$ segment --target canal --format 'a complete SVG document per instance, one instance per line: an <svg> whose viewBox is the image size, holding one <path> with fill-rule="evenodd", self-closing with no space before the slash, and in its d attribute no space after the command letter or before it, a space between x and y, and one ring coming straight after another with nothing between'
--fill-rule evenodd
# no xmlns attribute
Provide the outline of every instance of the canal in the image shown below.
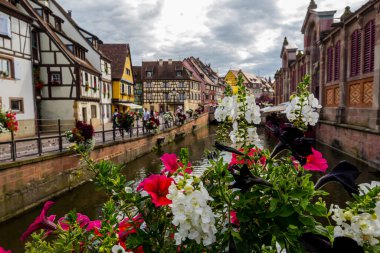
<svg viewBox="0 0 380 253"><path fill-rule="evenodd" d="M188 147L190 152L190 158L194 166L199 169L207 163L207 161L204 156L204 150L211 149L215 141L215 126L209 126L201 129L163 147L161 152L153 152L143 156L127 164L123 172L129 180L140 180L150 173L155 173L161 170L161 166L160 156L164 153L178 153L181 147ZM56 202L49 213L56 214L59 218L73 209L89 216L92 220L100 213L102 205L106 200L106 196L101 191L97 191L93 183L89 182L52 200ZM35 217L39 215L42 206L39 206L22 215L0 224L0 245L6 249L11 249L13 253L23 252L23 243L19 239L30 223L34 221ZM357 181L362 182L368 182L372 180L380 180L380 176L375 170L368 167L356 160L322 145L317 145L317 149L321 151L328 161L330 168L334 167L340 160L347 160L361 169L362 173ZM343 204L349 197L345 192L340 185L332 183L324 188L331 193L326 202ZM264 133L264 129L260 129L259 134L262 140L262 145L266 147L272 147L276 142ZM317 179L318 175L313 178Z"/></svg>

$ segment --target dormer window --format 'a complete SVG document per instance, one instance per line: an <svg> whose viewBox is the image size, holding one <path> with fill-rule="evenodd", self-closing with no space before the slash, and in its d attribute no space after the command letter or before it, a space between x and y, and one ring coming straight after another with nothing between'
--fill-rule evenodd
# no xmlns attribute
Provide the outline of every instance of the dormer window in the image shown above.
<svg viewBox="0 0 380 253"><path fill-rule="evenodd" d="M60 19L56 17L55 20L55 29L58 31L62 31L61 22L61 20Z"/></svg>
<svg viewBox="0 0 380 253"><path fill-rule="evenodd" d="M126 68L126 74L129 75L131 74L131 72L129 68Z"/></svg>
<svg viewBox="0 0 380 253"><path fill-rule="evenodd" d="M44 14L43 9L35 9L38 15L43 18Z"/></svg>
<svg viewBox="0 0 380 253"><path fill-rule="evenodd" d="M71 43L71 45L66 45L67 48L72 52L74 52L74 47Z"/></svg>
<svg viewBox="0 0 380 253"><path fill-rule="evenodd" d="M153 75L153 71L146 71L146 77L152 77Z"/></svg>
<svg viewBox="0 0 380 253"><path fill-rule="evenodd" d="M176 70L176 77L181 77L182 75L182 71L180 70Z"/></svg>

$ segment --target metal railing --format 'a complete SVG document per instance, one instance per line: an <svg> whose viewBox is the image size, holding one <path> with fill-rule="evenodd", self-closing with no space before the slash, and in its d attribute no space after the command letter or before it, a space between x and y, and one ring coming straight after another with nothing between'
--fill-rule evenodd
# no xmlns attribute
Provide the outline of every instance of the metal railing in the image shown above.
<svg viewBox="0 0 380 253"><path fill-rule="evenodd" d="M33 156L40 156L47 153L54 152L62 152L69 149L72 144L66 139L65 132L72 129L75 125L75 120L64 120L58 119L56 120L36 120L36 129L37 129L35 137L16 139L12 131L10 140L0 142L0 162L11 161L15 161L18 159ZM127 131L121 128L113 128L111 123L109 124L111 128L106 130L106 124L103 123L99 126L97 126L98 130L94 132L95 143L100 144L108 143L151 134L152 131L144 129L141 119L133 123L135 124ZM159 119L160 121L159 130L166 130L180 126L179 122L172 122L166 123L160 115ZM186 123L194 119L188 117L185 122Z"/></svg>

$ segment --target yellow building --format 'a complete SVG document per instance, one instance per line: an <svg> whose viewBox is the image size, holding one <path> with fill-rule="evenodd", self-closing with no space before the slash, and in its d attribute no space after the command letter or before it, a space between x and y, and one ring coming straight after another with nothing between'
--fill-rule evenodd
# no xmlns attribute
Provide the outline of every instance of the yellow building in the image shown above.
<svg viewBox="0 0 380 253"><path fill-rule="evenodd" d="M235 86L237 82L238 78L239 71L235 70L229 70L226 75L224 79L226 83L230 85L231 86Z"/></svg>
<svg viewBox="0 0 380 253"><path fill-rule="evenodd" d="M132 109L137 109L142 107L134 104L134 82L130 49L128 44L103 44L99 46L101 50L109 59L110 57L112 69L111 73L112 77L112 112L116 109L120 112L128 111Z"/></svg>

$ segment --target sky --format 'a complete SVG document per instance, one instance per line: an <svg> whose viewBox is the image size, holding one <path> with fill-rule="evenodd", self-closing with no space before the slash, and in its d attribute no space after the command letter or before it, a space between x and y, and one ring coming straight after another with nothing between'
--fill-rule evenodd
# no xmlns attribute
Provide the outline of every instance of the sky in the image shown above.
<svg viewBox="0 0 380 253"><path fill-rule="evenodd" d="M181 60L190 56L199 57L204 63L208 64L223 77L229 69L242 69L250 73L267 77L272 77L281 64L280 53L284 36L287 36L289 42L303 49L303 37L300 31L310 0L79 0L56 0L67 10L72 10L73 17L79 26L98 36L105 43L129 43L132 55L132 65L141 65L142 61L165 59ZM368 1L365 0L315 0L318 5L318 10L337 10L335 18L339 18L346 6L350 6L353 12Z"/></svg>

